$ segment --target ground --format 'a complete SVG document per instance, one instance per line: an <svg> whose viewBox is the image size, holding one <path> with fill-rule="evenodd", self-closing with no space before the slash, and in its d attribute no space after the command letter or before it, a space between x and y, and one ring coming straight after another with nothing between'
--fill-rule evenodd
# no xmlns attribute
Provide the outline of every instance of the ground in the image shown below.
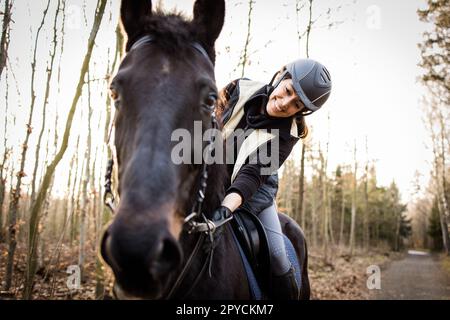
<svg viewBox="0 0 450 320"><path fill-rule="evenodd" d="M373 299L397 299L420 300L450 300L450 277L447 269L450 264L450 257L443 259L443 256L417 251L410 251L404 259L397 261L393 261L382 274L382 281L381 290L376 290L373 295Z"/></svg>
<svg viewBox="0 0 450 320"><path fill-rule="evenodd" d="M339 248L335 248L336 253L334 258L326 260L319 249L312 249L309 258L309 273L312 292L311 299L341 300L355 300L366 300L371 298L370 291L367 287L368 276L372 275L367 273L367 268L376 265L382 269L389 261L403 258L403 253L397 253L381 250L372 250L368 252L357 249L351 257L346 249Z"/></svg>
<svg viewBox="0 0 450 320"><path fill-rule="evenodd" d="M320 299L338 300L347 299L450 299L450 258L446 258L433 254L422 255L371 250L370 252L356 251L351 258L347 251L336 248L333 259L325 259L320 249L311 249L309 256L309 271L311 286L311 298L315 300ZM70 275L66 272L69 266L76 264L78 255L76 247L62 246L60 258L52 254L43 258L44 265L49 265L50 260L53 268L41 268L37 275L33 299L95 299L96 295L95 249L88 250L86 260L91 262L86 264L85 273L85 280L81 285L81 289L71 290L66 286ZM17 253L17 262L14 272L14 282L13 289L8 292L0 291L0 299L20 299L24 276L26 251L23 246L18 246ZM379 266L381 270L381 290L367 288L367 280L371 274L367 272L367 268L374 265ZM3 288L7 254L7 248L6 244L0 244L0 284ZM107 287L104 298L110 298ZM109 280L111 276L107 271L106 275Z"/></svg>

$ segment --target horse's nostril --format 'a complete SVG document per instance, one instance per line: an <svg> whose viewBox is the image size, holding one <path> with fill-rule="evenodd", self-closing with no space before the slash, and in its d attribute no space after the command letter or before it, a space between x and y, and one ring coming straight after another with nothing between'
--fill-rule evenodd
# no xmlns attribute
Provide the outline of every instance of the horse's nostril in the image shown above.
<svg viewBox="0 0 450 320"><path fill-rule="evenodd" d="M174 269L179 267L182 261L182 254L178 244L174 239L168 238L162 241L154 264L151 265L149 269L150 274L155 275L159 273L168 273Z"/></svg>
<svg viewBox="0 0 450 320"><path fill-rule="evenodd" d="M109 237L109 234L108 230L106 230L103 235L101 240L100 247L100 253L102 257L105 261L105 262L109 263L108 258L108 251L107 253L106 243Z"/></svg>
<svg viewBox="0 0 450 320"><path fill-rule="evenodd" d="M112 239L107 229L104 234L101 241L101 249L100 247L101 255L105 262L113 268L113 270L120 271L120 268L113 255L111 245L112 247Z"/></svg>

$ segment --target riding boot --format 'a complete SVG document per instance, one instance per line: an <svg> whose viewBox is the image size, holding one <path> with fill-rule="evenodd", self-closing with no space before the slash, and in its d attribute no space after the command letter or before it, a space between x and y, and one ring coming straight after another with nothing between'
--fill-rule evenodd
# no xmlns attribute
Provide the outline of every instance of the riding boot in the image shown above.
<svg viewBox="0 0 450 320"><path fill-rule="evenodd" d="M298 300L300 295L300 289L295 276L295 270L291 265L291 268L284 274L280 276L272 276L272 295L274 300Z"/></svg>

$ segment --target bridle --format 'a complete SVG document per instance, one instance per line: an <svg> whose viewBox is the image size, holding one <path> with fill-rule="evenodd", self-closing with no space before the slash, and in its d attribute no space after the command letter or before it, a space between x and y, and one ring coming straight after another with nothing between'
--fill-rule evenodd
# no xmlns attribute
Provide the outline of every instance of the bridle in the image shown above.
<svg viewBox="0 0 450 320"><path fill-rule="evenodd" d="M208 173L207 171L208 167L207 161L203 161L200 173L200 185L197 192L196 199L194 203L190 214L184 220L183 226L188 234L200 234L195 246L181 272L175 281L171 289L165 298L170 299L179 288L193 262L196 255L203 246L206 239L209 239L208 248L209 250L207 258L194 282L185 296L189 294L197 284L205 270L207 265L209 265L209 276L212 277L212 261L215 245L215 239L214 234L218 229L230 221L234 217L223 218L217 221L213 221L207 218L202 209L207 187ZM112 157L108 162L105 177L105 190L103 200L105 205L110 209L113 214L116 212L115 199L112 189L112 177L114 162ZM215 110L215 102L210 105L202 104L201 107L210 113L211 123L212 129L218 129L218 125ZM147 44L155 43L155 39L149 35L145 35L134 43L129 52L137 49ZM193 42L189 44L205 58L214 69L213 64L204 48L198 42ZM209 138L207 146L208 150L207 154L211 156L214 144L213 137L213 130L210 130L211 134Z"/></svg>

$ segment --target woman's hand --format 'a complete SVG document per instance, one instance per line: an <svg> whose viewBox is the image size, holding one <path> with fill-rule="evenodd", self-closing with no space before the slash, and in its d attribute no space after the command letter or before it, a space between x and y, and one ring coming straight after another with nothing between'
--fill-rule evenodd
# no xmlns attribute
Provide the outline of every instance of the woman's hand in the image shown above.
<svg viewBox="0 0 450 320"><path fill-rule="evenodd" d="M219 221L227 219L231 217L232 215L232 213L230 209L224 206L221 206L215 210L212 215L212 221Z"/></svg>

